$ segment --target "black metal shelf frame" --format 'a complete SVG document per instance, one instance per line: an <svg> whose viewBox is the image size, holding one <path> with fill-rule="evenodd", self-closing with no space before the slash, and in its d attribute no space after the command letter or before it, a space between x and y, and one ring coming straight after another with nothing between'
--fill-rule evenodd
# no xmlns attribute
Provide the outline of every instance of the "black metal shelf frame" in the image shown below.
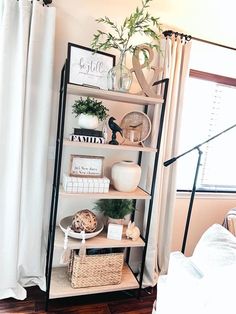
<svg viewBox="0 0 236 314"><path fill-rule="evenodd" d="M47 255L46 264L46 285L45 308L46 312L48 310L50 289L53 257L55 234L57 214L59 193L60 179L63 145L66 104L68 77L68 60L66 60L61 72L60 90L58 114L56 144L53 181L51 201L50 216L48 235ZM155 185L157 172L157 168L160 148L163 128L167 93L169 79L164 79L153 84L153 85L164 84L163 101L159 120L158 133L156 146L157 150L155 153L154 166L154 170L152 180L148 212L145 236L143 238L145 245L143 248L143 252L139 277L139 283L138 296L140 296L141 291L147 250L152 212L153 202L153 198L155 191ZM138 160L138 164L141 165L142 156L142 152L139 152ZM126 260L129 264L130 248L127 248L127 255ZM147 112L148 105L145 105L144 112ZM132 217L134 220L134 212Z"/></svg>

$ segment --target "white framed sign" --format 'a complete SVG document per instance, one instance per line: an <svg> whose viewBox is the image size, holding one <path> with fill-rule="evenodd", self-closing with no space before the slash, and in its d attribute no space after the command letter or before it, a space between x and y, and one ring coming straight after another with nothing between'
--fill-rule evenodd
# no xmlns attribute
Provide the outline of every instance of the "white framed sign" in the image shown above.
<svg viewBox="0 0 236 314"><path fill-rule="evenodd" d="M110 239L116 240L120 240L122 239L123 225L118 224L114 224L110 223L108 225L107 238Z"/></svg>
<svg viewBox="0 0 236 314"><path fill-rule="evenodd" d="M103 163L104 157L100 156L96 156L76 155L71 155L70 170L70 176L83 177L88 177L99 178L103 177Z"/></svg>
<svg viewBox="0 0 236 314"><path fill-rule="evenodd" d="M74 44L68 42L68 62L69 72L68 83L72 84L81 85L98 88L105 90L109 89L108 88L107 81L107 74L110 69L115 65L115 57L114 55L98 51L96 52L89 48Z"/></svg>

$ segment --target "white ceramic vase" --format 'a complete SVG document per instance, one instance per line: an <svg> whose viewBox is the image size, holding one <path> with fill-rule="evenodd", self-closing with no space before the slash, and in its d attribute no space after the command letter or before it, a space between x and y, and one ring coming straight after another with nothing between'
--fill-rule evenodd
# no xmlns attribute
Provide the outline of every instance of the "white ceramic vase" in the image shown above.
<svg viewBox="0 0 236 314"><path fill-rule="evenodd" d="M137 187L140 181L141 175L141 167L132 161L122 161L113 164L111 170L111 175L112 183L115 189L122 192L134 192Z"/></svg>
<svg viewBox="0 0 236 314"><path fill-rule="evenodd" d="M89 129L96 129L98 126L99 122L98 117L94 115L80 114L78 117L78 125L80 128Z"/></svg>

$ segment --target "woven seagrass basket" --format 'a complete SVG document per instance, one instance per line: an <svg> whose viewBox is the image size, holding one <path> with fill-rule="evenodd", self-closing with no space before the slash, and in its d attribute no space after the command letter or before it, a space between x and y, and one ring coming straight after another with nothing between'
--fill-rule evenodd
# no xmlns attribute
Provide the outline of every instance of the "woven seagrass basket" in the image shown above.
<svg viewBox="0 0 236 314"><path fill-rule="evenodd" d="M71 286L74 288L91 287L109 285L115 285L121 282L122 273L124 258L124 253L111 253L105 254L87 255L80 257L75 250L72 250L71 255L70 261L68 266L69 278L71 282Z"/></svg>

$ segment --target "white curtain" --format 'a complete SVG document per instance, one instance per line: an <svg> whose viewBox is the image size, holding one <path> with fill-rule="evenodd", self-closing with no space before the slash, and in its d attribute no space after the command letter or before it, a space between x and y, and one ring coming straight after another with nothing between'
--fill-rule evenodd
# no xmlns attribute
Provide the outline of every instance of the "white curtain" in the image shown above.
<svg viewBox="0 0 236 314"><path fill-rule="evenodd" d="M150 228L149 240L148 245L143 284L145 286L153 286L157 283L158 275L167 271L172 237L172 232L173 216L176 194L176 165L172 164L171 166L164 168L163 162L177 155L178 141L180 128L182 108L184 87L188 71L189 58L191 47L191 42L183 40L179 37L172 36L163 40L163 55L160 55L159 65L164 69L159 79L165 78L169 78L169 83L162 139L159 160L159 164L157 173L156 190Z"/></svg>
<svg viewBox="0 0 236 314"><path fill-rule="evenodd" d="M45 276L46 236L43 232L46 179L51 106L52 77L54 48L55 20L55 7L43 7L39 1L18 0L5 0L0 21L0 146L1 150L0 161L1 186L0 191L1 226L0 245L0 299L11 297L23 300L26 296L26 291L23 287L38 284L41 289L45 289Z"/></svg>

